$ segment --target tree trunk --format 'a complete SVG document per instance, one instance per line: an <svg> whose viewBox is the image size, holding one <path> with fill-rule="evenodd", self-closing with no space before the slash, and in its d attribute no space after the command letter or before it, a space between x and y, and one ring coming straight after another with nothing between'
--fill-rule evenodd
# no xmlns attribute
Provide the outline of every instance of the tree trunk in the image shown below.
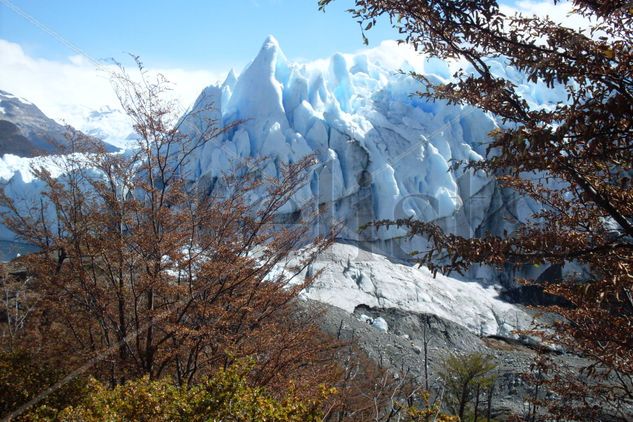
<svg viewBox="0 0 633 422"><path fill-rule="evenodd" d="M477 422L478 418L478 411L480 399L480 384L477 384L476 393L475 403L474 412L474 422Z"/></svg>
<svg viewBox="0 0 633 422"><path fill-rule="evenodd" d="M487 422L491 422L491 416L492 400L494 388L494 380L488 391L487 400Z"/></svg>
<svg viewBox="0 0 633 422"><path fill-rule="evenodd" d="M424 370L425 384L425 388L427 392L429 391L428 370L428 345L427 330L428 320L428 316L429 315L425 316L425 320L423 332L424 359Z"/></svg>
<svg viewBox="0 0 633 422"><path fill-rule="evenodd" d="M462 419L463 421L468 394L468 382L465 382L462 387L462 390L460 398L458 415L461 421Z"/></svg>
<svg viewBox="0 0 633 422"><path fill-rule="evenodd" d="M122 271L119 271L119 285L118 302L119 330L118 336L119 346L119 355L123 363L127 360L126 337L127 337L126 320L126 314L124 294L124 281Z"/></svg>
<svg viewBox="0 0 633 422"><path fill-rule="evenodd" d="M148 300L147 308L149 312L148 319L148 326L146 335L145 354L145 368L146 374L152 378L153 362L154 358L153 345L153 316L152 314L154 310L154 296L153 291L154 290L150 289L147 294L147 302Z"/></svg>

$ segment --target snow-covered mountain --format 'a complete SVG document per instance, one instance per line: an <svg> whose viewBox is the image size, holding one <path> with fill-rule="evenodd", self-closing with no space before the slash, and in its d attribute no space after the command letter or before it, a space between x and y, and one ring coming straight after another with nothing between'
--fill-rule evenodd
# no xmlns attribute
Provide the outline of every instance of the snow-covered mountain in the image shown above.
<svg viewBox="0 0 633 422"><path fill-rule="evenodd" d="M57 153L68 144L68 128L47 117L38 107L29 101L0 90L0 155L9 154L25 157L30 157ZM104 142L103 144L108 151L117 151L116 147Z"/></svg>
<svg viewBox="0 0 633 422"><path fill-rule="evenodd" d="M0 183L6 194L13 198L26 210L38 203L41 198L42 183L36 180L30 170L32 164L46 166L54 176L60 173L60 169L55 168L53 155L65 151L68 141L69 130L74 130L49 118L34 104L27 100L0 90ZM0 224L0 261L12 259L17 255L32 251L32 247L16 241L13 234ZM97 133L83 132L94 138L90 142L101 142L106 151L115 152L118 148L100 138ZM85 127L90 127L91 122L87 119Z"/></svg>
<svg viewBox="0 0 633 422"><path fill-rule="evenodd" d="M128 148L134 144L133 140L137 137L133 129L131 119L121 109L107 105L102 106L97 109L93 109L80 105L67 106L62 107L64 112L67 116L72 116L72 120L76 122L76 128L86 134L102 140L107 143L122 149Z"/></svg>

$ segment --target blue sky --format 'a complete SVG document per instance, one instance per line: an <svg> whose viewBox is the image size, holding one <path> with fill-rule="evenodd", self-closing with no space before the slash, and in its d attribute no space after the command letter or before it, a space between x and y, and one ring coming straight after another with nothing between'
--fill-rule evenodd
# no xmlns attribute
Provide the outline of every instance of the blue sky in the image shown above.
<svg viewBox="0 0 633 422"><path fill-rule="evenodd" d="M184 106L190 105L204 87L223 80L231 67L239 73L257 54L267 35L274 35L288 58L296 62L330 57L337 52L354 52L364 48L359 26L345 10L353 6L355 0L335 0L324 13L318 10L317 0L4 0L0 0L0 88L33 102L50 117L76 125L81 123L90 111L119 105L109 81L108 66L95 66L94 60L101 64L112 58L130 64L127 52L139 55L149 70L161 73L174 83L174 97ZM510 0L513 7L529 14L553 14L558 20L566 21L570 3L553 4L552 0ZM387 21L382 21L368 32L370 47L398 37Z"/></svg>
<svg viewBox="0 0 633 422"><path fill-rule="evenodd" d="M278 39L286 55L292 59L312 59L329 56L336 51L350 52L363 47L359 26L345 10L354 4L349 0L337 0L323 13L318 10L317 0L208 0L170 1L166 0L146 1L114 0L107 1L85 0L5 0L0 3L0 38L19 44L28 55L51 60L62 60L77 53L32 22L9 8L8 1L95 59L122 58L128 52L140 55L149 66L220 70L229 67L240 68L253 58L266 36L271 33ZM395 32L385 23L370 31L370 46L396 36Z"/></svg>

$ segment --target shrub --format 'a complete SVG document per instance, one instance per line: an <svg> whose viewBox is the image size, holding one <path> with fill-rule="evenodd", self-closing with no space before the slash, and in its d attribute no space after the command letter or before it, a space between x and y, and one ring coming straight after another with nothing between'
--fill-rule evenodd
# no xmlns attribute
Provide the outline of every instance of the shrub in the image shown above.
<svg viewBox="0 0 633 422"><path fill-rule="evenodd" d="M95 380L90 381L90 393L82 403L64 409L56 420L65 421L119 421L123 420L144 421L259 421L263 422L284 421L314 421L323 420L319 405L331 391L325 390L320 398L313 400L300 400L292 392L280 399L276 399L263 388L250 386L247 381L247 373L251 370L248 365L237 364L226 370L219 370L215 375L189 387L179 387L167 378L153 381L146 376L138 379L129 381L112 389Z"/></svg>
<svg viewBox="0 0 633 422"><path fill-rule="evenodd" d="M32 400L44 393L58 382L63 379L64 375L62 371L47 366L38 361L29 353L22 351L0 352L0 416L10 417L11 413L25 406ZM77 378L56 389L41 400L38 412L42 417L53 417L62 409L78 402L86 393L84 380Z"/></svg>

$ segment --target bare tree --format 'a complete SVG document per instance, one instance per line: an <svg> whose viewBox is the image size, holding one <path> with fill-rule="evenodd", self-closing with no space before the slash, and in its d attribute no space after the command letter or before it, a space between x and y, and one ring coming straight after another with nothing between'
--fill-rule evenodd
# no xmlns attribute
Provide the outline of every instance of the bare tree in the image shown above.
<svg viewBox="0 0 633 422"><path fill-rule="evenodd" d="M25 328L26 323L32 311L37 303L37 295L33 293L31 286L33 280L31 276L18 267L12 267L6 264L0 267L0 286L2 297L2 305L0 309L0 338L1 338L6 350L11 351L14 347L16 341L22 334Z"/></svg>

